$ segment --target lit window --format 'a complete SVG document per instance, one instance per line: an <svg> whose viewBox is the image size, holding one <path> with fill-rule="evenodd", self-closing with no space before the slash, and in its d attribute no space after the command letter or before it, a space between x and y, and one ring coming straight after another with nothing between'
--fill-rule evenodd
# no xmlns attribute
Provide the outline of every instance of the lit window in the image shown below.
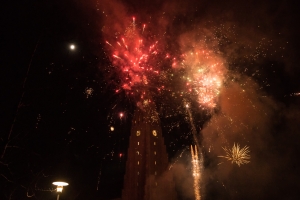
<svg viewBox="0 0 300 200"><path fill-rule="evenodd" d="M154 142L154 145L156 145L156 142Z"/></svg>
<svg viewBox="0 0 300 200"><path fill-rule="evenodd" d="M136 143L139 145L139 142Z"/></svg>
<svg viewBox="0 0 300 200"><path fill-rule="evenodd" d="M155 183L157 187L157 182L155 182Z"/></svg>
<svg viewBox="0 0 300 200"><path fill-rule="evenodd" d="M153 130L152 132L153 136L157 136L157 134L156 130Z"/></svg>
<svg viewBox="0 0 300 200"><path fill-rule="evenodd" d="M140 136L141 132L142 131L138 130L137 129L136 136Z"/></svg>
<svg viewBox="0 0 300 200"><path fill-rule="evenodd" d="M139 161L137 163L139 166Z"/></svg>
<svg viewBox="0 0 300 200"><path fill-rule="evenodd" d="M136 151L137 155L139 155L139 151Z"/></svg>
<svg viewBox="0 0 300 200"><path fill-rule="evenodd" d="M157 172L155 170L155 175L157 175Z"/></svg>
<svg viewBox="0 0 300 200"><path fill-rule="evenodd" d="M154 163L156 166L156 161Z"/></svg>
<svg viewBox="0 0 300 200"><path fill-rule="evenodd" d="M156 151L154 151L154 155L156 155Z"/></svg>

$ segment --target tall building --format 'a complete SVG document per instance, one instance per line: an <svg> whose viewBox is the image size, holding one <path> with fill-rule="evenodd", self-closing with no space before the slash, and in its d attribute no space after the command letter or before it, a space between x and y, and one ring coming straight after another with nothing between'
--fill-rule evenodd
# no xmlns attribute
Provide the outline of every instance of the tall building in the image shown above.
<svg viewBox="0 0 300 200"><path fill-rule="evenodd" d="M126 170L124 178L124 188L122 192L122 200L160 200L166 199L170 200L175 199L176 194L172 176L167 169L168 165L168 159L159 118L154 102L149 99L145 99L135 110L132 122L131 133L129 140L129 146L127 155Z"/></svg>

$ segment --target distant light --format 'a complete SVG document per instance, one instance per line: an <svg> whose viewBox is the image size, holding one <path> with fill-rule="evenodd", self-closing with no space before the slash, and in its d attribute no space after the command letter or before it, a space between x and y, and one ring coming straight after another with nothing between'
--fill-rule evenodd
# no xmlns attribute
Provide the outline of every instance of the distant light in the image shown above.
<svg viewBox="0 0 300 200"><path fill-rule="evenodd" d="M73 44L71 44L70 47L71 50L75 50L75 45Z"/></svg>
<svg viewBox="0 0 300 200"><path fill-rule="evenodd" d="M114 131L114 127L113 126L109 128L111 129L109 130Z"/></svg>
<svg viewBox="0 0 300 200"><path fill-rule="evenodd" d="M54 182L51 184L58 186L65 186L70 185L68 183L64 182Z"/></svg>

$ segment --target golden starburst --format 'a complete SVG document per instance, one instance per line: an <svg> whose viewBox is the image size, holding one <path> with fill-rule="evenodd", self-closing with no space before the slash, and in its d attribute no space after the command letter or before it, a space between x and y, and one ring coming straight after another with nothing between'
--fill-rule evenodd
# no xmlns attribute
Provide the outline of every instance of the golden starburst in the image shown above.
<svg viewBox="0 0 300 200"><path fill-rule="evenodd" d="M246 164L250 162L250 157L249 153L250 151L248 146L246 146L242 148L240 148L240 145L234 143L232 149L226 148L227 147L222 147L226 153L226 155L224 156L219 156L217 157L221 157L225 158L233 163L235 163L239 166L243 164Z"/></svg>

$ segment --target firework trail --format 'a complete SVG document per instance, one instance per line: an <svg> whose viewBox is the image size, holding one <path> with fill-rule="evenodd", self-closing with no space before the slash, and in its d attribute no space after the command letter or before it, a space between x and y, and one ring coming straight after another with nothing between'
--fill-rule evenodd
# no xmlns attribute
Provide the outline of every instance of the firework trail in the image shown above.
<svg viewBox="0 0 300 200"><path fill-rule="evenodd" d="M239 144L235 144L235 142L232 148L233 149L230 149L222 147L226 153L226 156L219 156L217 157L221 157L225 158L233 163L235 163L239 166L243 164L246 164L250 162L250 155L248 154L250 151L248 146L246 146L242 148L240 148Z"/></svg>
<svg viewBox="0 0 300 200"><path fill-rule="evenodd" d="M197 133L196 128L193 122L193 117L191 112L189 103L185 102L187 101L185 99L184 102L186 109L187 112L189 117L189 121L192 128L192 133L194 141L198 147L199 146L200 146L197 136Z"/></svg>
<svg viewBox="0 0 300 200"><path fill-rule="evenodd" d="M193 169L194 182L194 186L195 198L196 200L200 200L201 199L200 190L200 175L201 177L200 170L200 159L198 157L197 145L196 144L194 148L192 144L191 146L192 163L193 165L192 171Z"/></svg>

